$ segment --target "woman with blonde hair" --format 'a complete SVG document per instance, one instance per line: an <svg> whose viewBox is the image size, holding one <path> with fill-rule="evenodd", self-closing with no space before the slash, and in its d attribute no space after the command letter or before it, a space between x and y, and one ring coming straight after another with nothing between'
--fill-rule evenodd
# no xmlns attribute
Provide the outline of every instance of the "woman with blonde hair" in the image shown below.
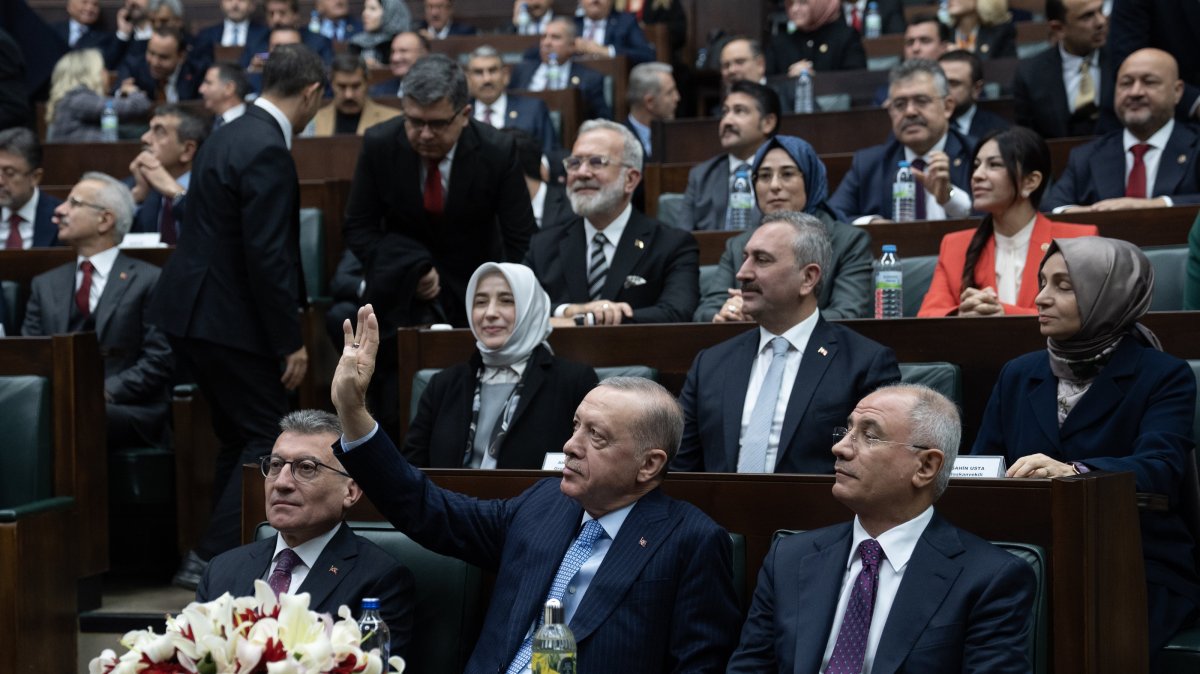
<svg viewBox="0 0 1200 674"><path fill-rule="evenodd" d="M948 0L948 9L957 47L974 53L984 59L1016 58L1016 34L1007 0Z"/></svg>
<svg viewBox="0 0 1200 674"><path fill-rule="evenodd" d="M86 49L67 53L60 59L53 70L49 100L46 111L47 142L81 142L102 140L101 119L108 101L105 94L108 87L108 76L101 53L95 49ZM142 117L150 111L152 103L130 77L121 86L113 100L114 109L120 121Z"/></svg>

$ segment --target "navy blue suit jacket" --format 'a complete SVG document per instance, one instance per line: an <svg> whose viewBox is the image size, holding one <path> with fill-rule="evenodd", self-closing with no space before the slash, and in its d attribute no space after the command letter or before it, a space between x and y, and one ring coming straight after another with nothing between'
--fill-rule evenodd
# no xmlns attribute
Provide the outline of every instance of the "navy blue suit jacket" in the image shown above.
<svg viewBox="0 0 1200 674"><path fill-rule="evenodd" d="M854 154L851 167L828 202L830 206L848 222L860 216L875 214L888 219L893 219L892 188L897 171L897 163L905 158L903 146L893 138L886 143L859 150ZM944 150L950 158L951 183L960 189L969 189L972 144L971 140L952 129L948 129Z"/></svg>
<svg viewBox="0 0 1200 674"><path fill-rule="evenodd" d="M296 593L310 593L310 610L337 616L339 606L347 605L356 619L361 617L363 597L376 597L380 599L380 612L390 631L392 655L404 655L413 630L414 579L410 570L389 554L370 541L355 534L343 524L326 545ZM276 535L232 549L215 557L205 571L196 591L196 600L202 602L212 601L228 591L235 597L254 595L254 580L267 579L277 542Z"/></svg>
<svg viewBox="0 0 1200 674"><path fill-rule="evenodd" d="M626 55L631 66L656 60L656 50L647 40L634 15L626 12L612 11L605 21L605 32L604 45L613 47L617 55ZM584 33L584 18L576 15L575 20L577 35L582 37Z"/></svg>
<svg viewBox="0 0 1200 674"><path fill-rule="evenodd" d="M543 152L547 152L561 148L561 142L550 118L547 105L540 99L507 94L507 109L505 113L505 125L524 130L542 144Z"/></svg>
<svg viewBox="0 0 1200 674"><path fill-rule="evenodd" d="M1011 122L996 114L984 109L977 104L976 109L967 135L973 142L970 149L985 135L992 130L1003 130L1011 127ZM969 185L964 185L963 188L969 188Z"/></svg>
<svg viewBox="0 0 1200 674"><path fill-rule="evenodd" d="M1047 194L1041 205L1042 210L1049 211L1062 205L1090 205L1098 201L1125 196L1125 155L1122 132L1117 129L1071 151L1066 169ZM1177 204L1189 204L1200 203L1200 131L1193 125L1175 121L1175 127L1161 155L1151 197L1167 195Z"/></svg>
<svg viewBox="0 0 1200 674"><path fill-rule="evenodd" d="M1179 359L1141 345L1133 335L1123 338L1106 367L1102 370L1059 429L1057 421L1057 378L1051 373L1047 351L1032 352L1011 361L1003 367L985 411L971 454L1004 455L1009 465L1023 456L1041 453L1061 462L1081 462L1095 470L1134 473L1137 491L1166 495L1174 505L1181 501L1184 464L1193 448L1193 423L1197 385L1189 366ZM1178 512L1140 512L1140 521L1148 584L1165 587L1178 601L1200 606L1200 590L1192 560L1193 542ZM1154 605L1152 593L1150 642L1167 639L1181 626L1162 623L1162 617L1174 612Z"/></svg>
<svg viewBox="0 0 1200 674"><path fill-rule="evenodd" d="M843 326L818 318L796 375L784 419L775 473L833 473L832 428L843 425L856 404L879 386L901 380L893 350L868 339ZM684 436L671 470L713 472L736 472L743 410L753 362L757 356L760 330L756 328L698 353L690 369L679 399L685 414Z"/></svg>
<svg viewBox="0 0 1200 674"><path fill-rule="evenodd" d="M58 239L58 229L53 220L54 210L61 204L62 200L47 193L39 190L39 200L35 215L32 247L49 247L61 245Z"/></svg>
<svg viewBox="0 0 1200 674"><path fill-rule="evenodd" d="M643 496L630 511L569 624L578 642L578 670L590 672L723 672L734 645L741 618L733 588L730 542L727 533L693 505L671 499L658 488ZM557 478L539 481L517 497L505 500L480 500L439 488L403 458L383 431L379 429L369 441L347 453L335 444L340 460L383 515L415 541L434 552L458 558L496 573L496 581L480 636L465 670L466 674L503 673L540 612L556 570L579 529L583 512L579 503L562 494Z"/></svg>
<svg viewBox="0 0 1200 674"><path fill-rule="evenodd" d="M472 25L451 21L448 27L449 28L448 35L453 36L477 35L478 29ZM414 21L412 30L417 31L428 29L428 23L423 19Z"/></svg>
<svg viewBox="0 0 1200 674"><path fill-rule="evenodd" d="M193 44L189 58L202 58L211 64L214 60L214 47L220 44L224 31L224 22L222 21L198 31L194 37ZM251 56L255 53L268 51L270 28L263 24L251 20L247 26L245 44L243 53Z"/></svg>
<svg viewBox="0 0 1200 674"><path fill-rule="evenodd" d="M1046 138L1093 135L1096 129L1095 117L1087 114L1072 114L1062 75L1063 67L1061 54L1057 46L1052 46L1034 56L1020 61L1013 82L1013 94L1016 124L1030 128ZM1099 59L1102 83L1111 82L1109 75L1111 59L1105 49L1099 49Z"/></svg>
<svg viewBox="0 0 1200 674"><path fill-rule="evenodd" d="M369 93L371 97L397 97L403 78L393 77L370 87Z"/></svg>
<svg viewBox="0 0 1200 674"><path fill-rule="evenodd" d="M1031 673L1026 648L1036 580L1028 563L945 521L935 511L908 562L873 660L872 674L917 673ZM779 538L765 558L740 643L726 670L731 674L771 672L805 674L819 671L831 632L853 537L851 522Z"/></svg>
<svg viewBox="0 0 1200 674"><path fill-rule="evenodd" d="M146 233L159 232L159 226L163 196L151 187L146 198L135 210L134 221L130 231L140 233ZM171 211L174 218L176 239L182 229L182 225L186 208L187 195L171 206Z"/></svg>
<svg viewBox="0 0 1200 674"><path fill-rule="evenodd" d="M571 60L569 64L570 70L568 77L571 85L579 89L585 105L590 113L590 118L613 119L612 111L604 96L604 76L598 72ZM525 59L513 66L508 90L517 90L528 89L535 73L541 61Z"/></svg>
<svg viewBox="0 0 1200 674"><path fill-rule="evenodd" d="M106 69L116 69L125 50L125 45L120 44L113 32L97 28L93 26L83 33L74 45L70 47L71 51L92 48L100 50L104 58ZM64 42L69 42L70 32L69 20L62 20L51 25L54 30Z"/></svg>
<svg viewBox="0 0 1200 674"><path fill-rule="evenodd" d="M132 77L137 85L151 100L155 99L158 84L151 72L143 51L139 54L129 53L118 70L117 82L121 82L128 78ZM180 102L200 98L199 89L208 66L208 61L205 57L193 59L190 55L184 61L176 81L176 88Z"/></svg>

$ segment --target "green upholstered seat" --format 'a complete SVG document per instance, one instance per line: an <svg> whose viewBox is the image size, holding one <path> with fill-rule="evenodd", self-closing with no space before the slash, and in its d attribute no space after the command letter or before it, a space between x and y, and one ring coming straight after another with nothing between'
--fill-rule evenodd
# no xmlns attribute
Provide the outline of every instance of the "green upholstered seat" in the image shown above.
<svg viewBox="0 0 1200 674"><path fill-rule="evenodd" d="M684 194L667 192L659 195L658 200L658 209L656 218L661 222L669 226L691 232L692 223L682 222L682 214L685 196Z"/></svg>
<svg viewBox="0 0 1200 674"><path fill-rule="evenodd" d="M1200 671L1200 621L1192 626L1177 633L1160 653L1157 665L1160 672L1164 674L1194 674ZM1197 462L1194 449L1189 460L1185 465L1185 469L1180 510L1186 524L1195 541L1200 541L1200 478L1197 473ZM1200 440L1200 400L1194 415L1193 437ZM1193 373L1200 381L1200 360L1189 360ZM1195 563L1200 569L1200 546L1193 548L1195 555Z"/></svg>
<svg viewBox="0 0 1200 674"><path fill-rule="evenodd" d="M347 522L353 531L379 546L405 565L413 574L415 582L414 630L406 663L409 672L451 672L462 671L474 646L481 623L481 573L478 568L460 560L431 552L385 522ZM254 538L261 539L274 535L275 531L268 523L261 523Z"/></svg>
<svg viewBox="0 0 1200 674"><path fill-rule="evenodd" d="M21 306L18 295L19 288L19 284L13 281L3 280L0 283L0 293L3 297L3 304L7 311L5 316L0 316L0 322L3 322L7 327L7 334L11 336L19 335L21 326L19 321L20 317L20 313L17 309Z"/></svg>
<svg viewBox="0 0 1200 674"><path fill-rule="evenodd" d="M1046 585L1046 578L1048 561L1044 550L1039 546L1026 543L1000 542L994 540L992 544L1005 550L1028 563L1034 572L1035 578L1034 604L1027 644L1027 654L1034 674L1042 674L1049 671L1048 648L1048 595ZM775 540L795 533L800 533L804 530L779 530L774 535Z"/></svg>
<svg viewBox="0 0 1200 674"><path fill-rule="evenodd" d="M943 394L961 408L962 404L962 378L961 369L956 364L945 362L926 362L924 363L899 363L901 378L904 383L917 384L923 384Z"/></svg>
<svg viewBox="0 0 1200 674"><path fill-rule="evenodd" d="M0 452L0 508L6 509L46 499L53 495L53 449L51 433L50 382L46 377L34 376L0 376L0 437L4 437L4 450Z"/></svg>
<svg viewBox="0 0 1200 674"><path fill-rule="evenodd" d="M175 500L174 478L175 474L175 455L171 450L153 447L140 447L117 450L109 454L109 496L111 504L125 504L137 506L152 505L173 505Z"/></svg>
<svg viewBox="0 0 1200 674"><path fill-rule="evenodd" d="M1188 249L1186 245L1147 247L1142 249L1153 266L1155 274L1154 293L1150 311L1178 311L1183 309L1187 273L1186 269Z"/></svg>
<svg viewBox="0 0 1200 674"><path fill-rule="evenodd" d="M325 234L322 210L315 208L302 208L300 214L300 239L301 259L307 294L310 299L327 297L327 290L325 267Z"/></svg>
<svg viewBox="0 0 1200 674"><path fill-rule="evenodd" d="M901 262L903 273L903 317L916 317L924 297L930 286L937 263L937 255L923 256L903 257L903 251L898 251L901 256Z"/></svg>

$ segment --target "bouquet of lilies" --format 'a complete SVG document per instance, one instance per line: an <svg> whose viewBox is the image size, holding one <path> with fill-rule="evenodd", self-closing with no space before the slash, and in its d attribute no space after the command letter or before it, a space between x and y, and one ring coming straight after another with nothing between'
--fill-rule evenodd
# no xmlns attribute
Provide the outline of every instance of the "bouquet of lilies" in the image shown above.
<svg viewBox="0 0 1200 674"><path fill-rule="evenodd" d="M88 674L383 674L385 666L376 648L366 653L361 649L362 635L347 606L339 607L337 621L328 615L309 610L310 595L306 594L276 596L265 581L257 580L254 596L235 598L228 593L209 603L191 602L179 616L167 618L165 631L160 635L149 629L128 632L120 642L128 651L119 657L109 648L90 662ZM406 666L400 657L391 657L389 674L401 674Z"/></svg>

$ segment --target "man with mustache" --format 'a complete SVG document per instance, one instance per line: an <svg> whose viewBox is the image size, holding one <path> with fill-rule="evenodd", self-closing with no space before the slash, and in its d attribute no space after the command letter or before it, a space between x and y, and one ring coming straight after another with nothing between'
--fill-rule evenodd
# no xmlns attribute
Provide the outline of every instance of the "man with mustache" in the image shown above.
<svg viewBox="0 0 1200 674"><path fill-rule="evenodd" d="M467 79L470 93L473 99L473 118L498 129L511 128L521 129L540 142L544 154L560 148L561 142L550 118L546 104L539 99L505 93L511 76L494 47L483 45L472 52L466 66Z"/></svg>
<svg viewBox="0 0 1200 674"><path fill-rule="evenodd" d="M623 323L689 322L698 301L698 245L689 232L667 226L634 210L631 201L641 177L643 154L642 145L627 126L606 120L589 120L582 125L571 154L564 161L569 199L577 217L565 225L543 230L533 237L524 263L533 270L554 305L554 324L611 325Z"/></svg>
<svg viewBox="0 0 1200 674"><path fill-rule="evenodd" d="M408 463L369 413L364 395L375 368L380 326L369 304L359 309L355 331L345 321L343 349L332 383L331 395L344 431L336 455L383 515L396 527L428 549L477 564L495 575L494 591L465 673L529 673L531 640L547 598L560 599L577 644L577 670L584 672L681 672L715 674L724 671L741 619L733 586L729 535L693 505L671 499L660 488L684 427L677 401L660 385L647 379L626 376L607 379L590 391L575 411L571 436L561 450L567 455L560 479L543 479L512 499L476 499L438 487L421 471Z"/></svg>
<svg viewBox="0 0 1200 674"><path fill-rule="evenodd" d="M741 312L752 318L759 326L697 354L679 397L685 416L684 437L671 470L703 472L790 473L832 473L833 461L826 448L830 431L843 423L857 401L877 387L901 379L893 350L823 318L817 304L826 271L832 267L833 248L825 224L816 216L794 210L769 213L748 240L737 278L740 288Z"/></svg>
<svg viewBox="0 0 1200 674"><path fill-rule="evenodd" d="M1176 59L1167 52L1149 48L1134 52L1121 64L1116 80L1114 110L1123 128L1106 134L1071 151L1066 170L1043 199L1042 209L1060 212L1105 211L1200 203L1200 130L1192 123L1177 121L1174 117L1175 107L1184 93L1184 82L1180 79Z"/></svg>
<svg viewBox="0 0 1200 674"><path fill-rule="evenodd" d="M733 80L723 99L720 110L719 140L723 153L692 168L689 172L681 216L681 225L697 231L732 229L727 222L729 198L737 171L744 168L748 174L756 150L776 132L781 114L780 101L774 90L754 80ZM760 215L758 208L753 206L747 222L757 222Z"/></svg>
<svg viewBox="0 0 1200 674"><path fill-rule="evenodd" d="M834 498L854 512L854 521L778 538L765 558L739 646L728 665L728 674L771 672L1029 672L1028 637L1036 578L1027 562L945 521L932 507L947 487L961 436L961 421L953 401L924 386L896 385L879 388L856 404L833 431L835 467Z"/></svg>
<svg viewBox="0 0 1200 674"><path fill-rule="evenodd" d="M276 594L309 593L311 610L335 615L340 606L347 605L356 618L360 616L363 597L380 598L380 613L390 630L392 655L403 655L413 630L414 580L410 570L372 542L355 534L343 521L348 510L362 498L362 489L343 469L331 448L341 435L341 425L336 416L320 410L299 410L288 413L279 423L280 433L269 455L261 457L267 522L278 533L218 555L211 561L196 589L196 601L209 602L228 592L237 597L254 594L254 580L267 580Z"/></svg>
<svg viewBox="0 0 1200 674"><path fill-rule="evenodd" d="M950 96L945 74L935 61L913 59L895 66L889 74L889 97L885 105L892 123L893 137L888 142L855 152L850 169L829 202L830 206L855 224L892 221L893 216L892 192L900 161L909 160L917 180L916 220L937 220L967 217L970 213L970 195L963 186L969 185L972 141L949 126L955 103Z"/></svg>
<svg viewBox="0 0 1200 674"><path fill-rule="evenodd" d="M400 112L394 108L374 102L368 95L368 71L365 61L355 54L343 53L335 57L330 69L332 86L334 93L333 101L319 110L310 127L314 137L326 137L338 134L348 134L363 135L368 128L387 120L399 116Z"/></svg>

